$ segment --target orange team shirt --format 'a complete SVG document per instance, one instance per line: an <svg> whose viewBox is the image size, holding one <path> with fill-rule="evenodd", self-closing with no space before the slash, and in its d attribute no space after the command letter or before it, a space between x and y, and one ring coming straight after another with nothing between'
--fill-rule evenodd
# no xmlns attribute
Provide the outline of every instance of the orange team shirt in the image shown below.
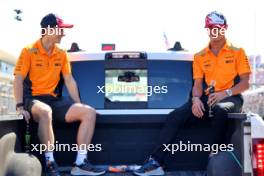
<svg viewBox="0 0 264 176"><path fill-rule="evenodd" d="M31 82L31 88L32 92L31 92L33 96L48 94L55 96L54 90L57 86L60 79L60 72L65 76L66 75L71 74L71 68L70 64L69 59L66 52L55 45L55 46L51 55L52 56L48 56L41 43L40 39L32 45L27 47L23 49L17 62L15 68L14 75L20 74L25 80L26 76Z"/></svg>
<svg viewBox="0 0 264 176"><path fill-rule="evenodd" d="M214 80L216 84L215 85L215 92L220 91L228 89L234 86L234 80L237 75L241 75L247 73L251 73L251 71L247 56L242 48L237 48L228 43L227 42L216 57L208 47L199 52L200 53L195 54L193 64L193 79L204 78L207 85L210 85L211 81Z"/></svg>

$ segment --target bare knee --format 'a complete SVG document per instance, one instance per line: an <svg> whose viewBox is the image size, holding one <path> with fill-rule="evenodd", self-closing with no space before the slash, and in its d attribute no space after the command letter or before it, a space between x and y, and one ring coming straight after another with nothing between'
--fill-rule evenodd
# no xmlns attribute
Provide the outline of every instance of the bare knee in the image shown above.
<svg viewBox="0 0 264 176"><path fill-rule="evenodd" d="M84 109L85 109L86 113L94 116L96 115L96 110L90 106L86 105L83 105Z"/></svg>
<svg viewBox="0 0 264 176"><path fill-rule="evenodd" d="M86 105L82 105L82 103L80 106L76 107L76 113L78 110L79 114L78 116L80 121L87 121L91 122L95 121L96 116L96 112L95 109L90 106Z"/></svg>
<svg viewBox="0 0 264 176"><path fill-rule="evenodd" d="M95 122L96 118L96 113L95 109L87 105L83 105L83 110L82 119L80 120L84 121Z"/></svg>
<svg viewBox="0 0 264 176"><path fill-rule="evenodd" d="M96 112L95 109L87 105L79 104L81 103L77 103L73 105L72 105L68 111L66 115L66 120L67 122L80 121L91 121L89 122L95 121L96 116Z"/></svg>
<svg viewBox="0 0 264 176"><path fill-rule="evenodd" d="M52 111L51 107L45 104L41 104L37 105L35 106L37 107L33 106L32 108L32 112L33 116L35 116L37 121L45 122L49 122L48 123L52 121Z"/></svg>

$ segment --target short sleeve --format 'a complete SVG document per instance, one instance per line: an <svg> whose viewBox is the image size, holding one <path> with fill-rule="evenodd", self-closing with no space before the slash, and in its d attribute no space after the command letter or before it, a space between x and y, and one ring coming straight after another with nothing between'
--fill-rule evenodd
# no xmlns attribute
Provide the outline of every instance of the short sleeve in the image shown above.
<svg viewBox="0 0 264 176"><path fill-rule="evenodd" d="M237 71L239 75L246 73L251 73L251 70L249 62L244 50L242 49L240 49L239 52L237 60Z"/></svg>
<svg viewBox="0 0 264 176"><path fill-rule="evenodd" d="M21 53L17 61L14 71L14 75L18 75L19 74L24 78L26 77L29 71L30 67L30 57L27 49L25 48L24 48Z"/></svg>
<svg viewBox="0 0 264 176"><path fill-rule="evenodd" d="M71 74L71 68L70 59L67 53L65 53L65 56L62 68L62 72L64 76L65 75Z"/></svg>
<svg viewBox="0 0 264 176"><path fill-rule="evenodd" d="M204 74L202 69L199 63L199 62L198 58L200 57L194 56L193 67L193 79L197 79L205 77L204 76Z"/></svg>

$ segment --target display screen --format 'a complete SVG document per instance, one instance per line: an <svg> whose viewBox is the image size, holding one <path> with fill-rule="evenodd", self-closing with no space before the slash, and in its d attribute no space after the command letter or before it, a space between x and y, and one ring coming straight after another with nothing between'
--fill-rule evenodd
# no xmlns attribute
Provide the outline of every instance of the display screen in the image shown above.
<svg viewBox="0 0 264 176"><path fill-rule="evenodd" d="M147 71L146 69L107 69L109 70L105 70L105 97L108 102L147 102L148 98L147 93L148 90Z"/></svg>

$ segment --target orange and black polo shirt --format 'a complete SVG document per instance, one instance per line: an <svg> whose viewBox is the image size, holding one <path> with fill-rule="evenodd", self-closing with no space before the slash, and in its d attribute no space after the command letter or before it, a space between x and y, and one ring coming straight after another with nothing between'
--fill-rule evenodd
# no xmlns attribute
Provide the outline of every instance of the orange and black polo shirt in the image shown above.
<svg viewBox="0 0 264 176"><path fill-rule="evenodd" d="M26 47L22 51L15 67L14 75L20 74L24 78L29 82L27 85L30 92L32 96L43 95L48 95L56 96L56 89L59 82L61 78L61 73L64 75L71 74L71 68L69 60L66 51L61 49L57 46L55 46L50 57L46 52L41 43L41 39L40 39L32 45Z"/></svg>
<svg viewBox="0 0 264 176"><path fill-rule="evenodd" d="M216 84L215 85L215 91L220 91L228 89L234 86L234 81L237 75L241 75L247 73L251 73L251 71L247 56L242 48L237 48L228 43L227 42L216 57L210 49L209 46L198 53L194 55L193 70L193 79L204 78L207 85L210 85L211 81L214 80Z"/></svg>

